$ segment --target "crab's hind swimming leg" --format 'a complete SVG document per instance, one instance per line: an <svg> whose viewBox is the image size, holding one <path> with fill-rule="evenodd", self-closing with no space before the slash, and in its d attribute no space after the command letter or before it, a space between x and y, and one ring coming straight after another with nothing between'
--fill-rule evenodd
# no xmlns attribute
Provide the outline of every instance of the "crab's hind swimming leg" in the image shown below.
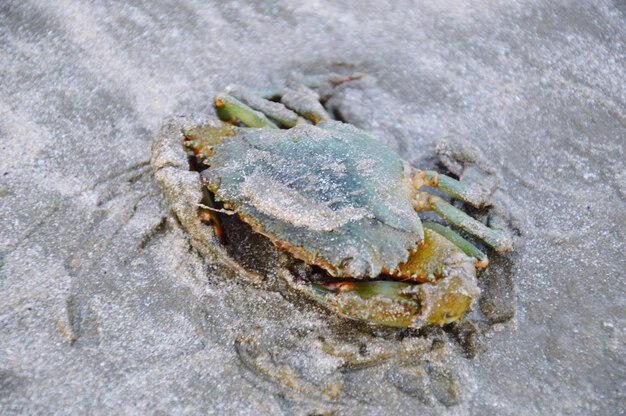
<svg viewBox="0 0 626 416"><path fill-rule="evenodd" d="M501 231L492 229L471 217L467 214L453 206L438 196L428 194L424 192L417 192L414 202L414 207L416 211L433 211L450 223L477 237L497 251L503 252L512 251L512 242L510 237Z"/></svg>

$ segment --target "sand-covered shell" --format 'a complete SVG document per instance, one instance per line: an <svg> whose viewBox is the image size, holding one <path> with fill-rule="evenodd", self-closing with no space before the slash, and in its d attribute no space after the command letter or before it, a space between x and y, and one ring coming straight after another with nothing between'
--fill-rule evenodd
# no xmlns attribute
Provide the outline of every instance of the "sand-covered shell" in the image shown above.
<svg viewBox="0 0 626 416"><path fill-rule="evenodd" d="M401 263L407 260L409 251L416 249L423 237L422 225L412 203L415 192L407 176L405 162L395 153L357 128L337 121L326 121L315 126L303 124L287 130L267 129L239 129L236 136L224 137L220 144L213 146L209 168L202 173L216 199L235 211L258 232L270 237L278 247L287 249L295 256L309 263L323 267L331 276L354 277L374 277L393 270Z"/></svg>

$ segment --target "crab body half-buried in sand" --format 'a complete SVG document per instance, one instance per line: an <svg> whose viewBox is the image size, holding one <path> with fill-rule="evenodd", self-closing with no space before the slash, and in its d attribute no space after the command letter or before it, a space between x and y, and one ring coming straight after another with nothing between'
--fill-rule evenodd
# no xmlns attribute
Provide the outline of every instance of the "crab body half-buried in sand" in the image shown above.
<svg viewBox="0 0 626 416"><path fill-rule="evenodd" d="M292 278L291 285L343 316L376 324L400 327L418 327L428 324L442 325L460 319L480 292L476 283L476 271L487 266L488 260L483 252L451 229L438 223L422 222L418 213L428 210L498 251L511 251L511 241L507 235L472 218L440 197L423 191L421 187L432 187L475 207L485 206L488 197L465 183L435 172L415 169L369 134L349 124L333 120L319 101L319 95L307 87L267 91L232 86L216 96L214 104L219 117L194 126L179 126L180 141L199 168L201 181L222 208L203 206L205 218L213 224L218 245L221 232L217 211L234 212L256 232L268 237L278 249L288 252L297 259L323 270L327 278L310 282ZM335 86L353 78L333 80Z"/></svg>

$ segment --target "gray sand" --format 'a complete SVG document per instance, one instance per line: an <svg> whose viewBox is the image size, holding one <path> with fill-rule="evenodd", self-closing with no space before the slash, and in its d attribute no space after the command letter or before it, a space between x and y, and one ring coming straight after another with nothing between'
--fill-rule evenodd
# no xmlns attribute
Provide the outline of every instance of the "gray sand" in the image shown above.
<svg viewBox="0 0 626 416"><path fill-rule="evenodd" d="M252 1L206 2L93 2L3 1L0 15L0 414L257 414L337 412L341 414L622 414L626 405L625 327L626 147L626 10L622 2L538 1L434 1L424 5L405 2L274 1L263 7ZM310 303L250 283L205 260L192 248L151 174L149 163L151 140L165 118L175 114L210 111L211 95L231 82L256 86L279 86L292 72L321 73L339 69L367 72L371 76L332 99L346 120L373 133L417 167L434 167L437 142L466 143L480 151L500 174L502 195L521 230L516 252L497 261L481 278L483 291L491 294L480 306L491 324L483 333L483 349L470 360L448 334L400 340L345 321ZM396 358L353 369L323 347L327 342L363 356L389 352ZM254 240L240 243L253 251Z"/></svg>

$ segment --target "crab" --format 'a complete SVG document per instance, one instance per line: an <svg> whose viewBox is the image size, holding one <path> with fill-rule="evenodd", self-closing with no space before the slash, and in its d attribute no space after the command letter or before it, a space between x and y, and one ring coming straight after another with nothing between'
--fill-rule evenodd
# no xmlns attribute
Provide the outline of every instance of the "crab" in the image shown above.
<svg viewBox="0 0 626 416"><path fill-rule="evenodd" d="M451 228L436 222L423 222L419 213L431 211L450 224L500 252L512 250L512 241L506 233L486 226L442 198L423 189L428 187L475 207L487 206L489 196L467 183L434 171L416 169L368 133L352 125L333 119L321 103L318 92L305 86L272 90L261 90L231 85L213 98L217 117L205 117L197 124L188 121L166 127L168 137L182 145L196 167L203 187L211 197L199 210L200 219L212 225L215 245L225 244L219 217L220 213L235 214L256 232L269 238L275 246L316 271L317 278L309 279L282 273L289 285L345 317L393 327L418 327L429 324L443 325L459 319L468 311L479 292L475 274L489 265L486 254ZM361 77L331 78L328 84L333 88Z"/></svg>

